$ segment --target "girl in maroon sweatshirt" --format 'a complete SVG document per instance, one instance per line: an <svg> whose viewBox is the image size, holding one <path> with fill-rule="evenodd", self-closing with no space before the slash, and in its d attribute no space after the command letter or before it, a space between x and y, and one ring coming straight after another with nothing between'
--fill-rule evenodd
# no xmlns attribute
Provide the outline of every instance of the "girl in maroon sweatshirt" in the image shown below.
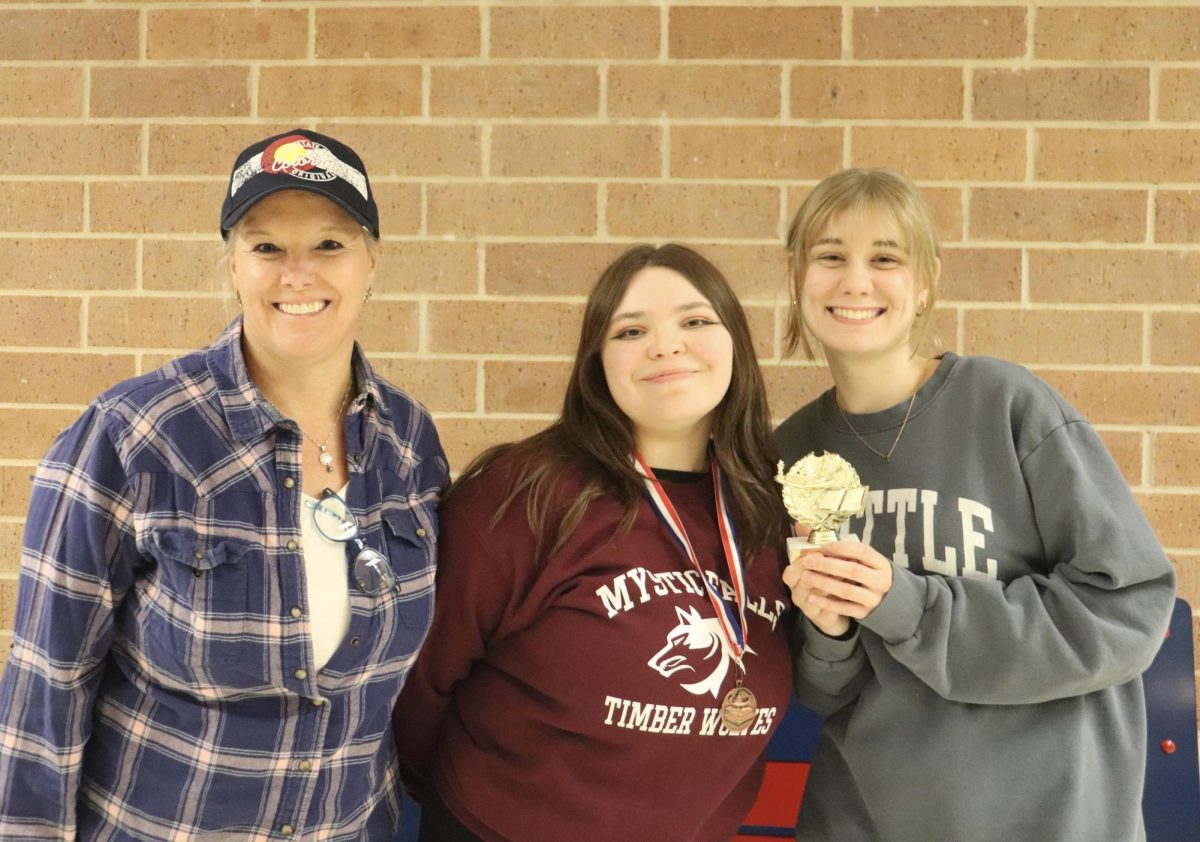
<svg viewBox="0 0 1200 842"><path fill-rule="evenodd" d="M764 390L746 317L721 272L690 248L670 245L633 247L607 268L587 300L580 340L560 419L530 439L489 450L468 467L442 506L435 620L394 715L404 779L422 803L423 840L730 840L757 796L768 738L788 707L790 674L787 639L790 599L781 581L785 516L772 476L775 462Z"/></svg>

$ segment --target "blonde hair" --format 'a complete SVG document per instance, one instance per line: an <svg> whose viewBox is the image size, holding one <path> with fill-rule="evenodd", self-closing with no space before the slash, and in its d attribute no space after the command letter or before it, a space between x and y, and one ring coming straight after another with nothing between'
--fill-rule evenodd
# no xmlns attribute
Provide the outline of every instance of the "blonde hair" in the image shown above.
<svg viewBox="0 0 1200 842"><path fill-rule="evenodd" d="M936 296L936 284L941 251L931 211L914 184L902 174L882 168L851 168L825 178L810 192L798 210L790 226L787 238L790 311L785 335L785 355L792 355L801 346L810 360L816 358L804 325L800 305L808 252L823 229L834 216L845 211L861 212L877 208L889 212L907 238L918 288L923 288L927 296L923 310L918 314L914 329L914 350L926 337Z"/></svg>

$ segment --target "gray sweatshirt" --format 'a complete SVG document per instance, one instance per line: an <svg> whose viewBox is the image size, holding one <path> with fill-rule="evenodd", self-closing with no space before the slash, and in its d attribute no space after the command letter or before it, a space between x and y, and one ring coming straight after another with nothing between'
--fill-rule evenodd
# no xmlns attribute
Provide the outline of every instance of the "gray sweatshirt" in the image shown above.
<svg viewBox="0 0 1200 842"><path fill-rule="evenodd" d="M1050 386L1020 366L986 357L946 355L919 393L890 465L863 445L836 408L832 389L794 414L775 433L787 466L811 451L837 452L853 464L870 490L866 513L845 523L842 538L865 541L893 562L894 585L849 640L828 638L801 617L796 636L796 688L801 701L828 717L803 799L796 839L902 842L1042 842L1123 842L1144 839L1140 808L1147 746L1141 673L1152 661L1167 627L1175 593L1173 568L1094 429ZM909 401L877 413L849 416L855 431L885 454L897 435Z"/></svg>

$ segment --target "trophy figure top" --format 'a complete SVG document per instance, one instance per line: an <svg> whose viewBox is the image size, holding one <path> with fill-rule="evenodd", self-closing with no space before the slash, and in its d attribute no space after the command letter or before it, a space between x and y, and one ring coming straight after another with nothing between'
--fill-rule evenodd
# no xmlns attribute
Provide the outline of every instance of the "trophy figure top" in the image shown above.
<svg viewBox="0 0 1200 842"><path fill-rule="evenodd" d="M811 453L795 463L785 473L783 461L778 462L776 480L781 484L783 502L791 517L798 523L811 528L807 543L816 546L836 540L836 531L842 522L864 511L868 488L862 485L859 476L851 464L839 455L826 452L821 455Z"/></svg>

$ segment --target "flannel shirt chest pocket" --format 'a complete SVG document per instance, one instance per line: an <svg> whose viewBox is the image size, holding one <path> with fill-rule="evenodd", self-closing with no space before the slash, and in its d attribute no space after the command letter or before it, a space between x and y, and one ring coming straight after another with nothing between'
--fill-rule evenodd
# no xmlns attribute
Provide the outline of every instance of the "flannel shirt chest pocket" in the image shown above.
<svg viewBox="0 0 1200 842"><path fill-rule="evenodd" d="M267 680L269 632L265 623L266 607L265 573L268 559L260 535L266 495L256 492L233 492L210 498L185 493L172 495L177 503L185 504L176 512L162 511L140 531L138 538L146 563L133 606L134 621L126 627L132 643L159 669L184 681L228 687L256 686Z"/></svg>
<svg viewBox="0 0 1200 842"><path fill-rule="evenodd" d="M159 563L160 582L175 596L188 602L194 612L210 618L220 614L245 614L247 607L246 590L247 566L241 563L253 545L242 540L199 535L193 531L160 529L151 532L152 554Z"/></svg>
<svg viewBox="0 0 1200 842"><path fill-rule="evenodd" d="M387 508L381 512L387 554L399 587L397 600L400 616L406 626L419 630L422 639L432 619L433 601L432 589L436 554L437 513L433 506L419 505L409 509Z"/></svg>

